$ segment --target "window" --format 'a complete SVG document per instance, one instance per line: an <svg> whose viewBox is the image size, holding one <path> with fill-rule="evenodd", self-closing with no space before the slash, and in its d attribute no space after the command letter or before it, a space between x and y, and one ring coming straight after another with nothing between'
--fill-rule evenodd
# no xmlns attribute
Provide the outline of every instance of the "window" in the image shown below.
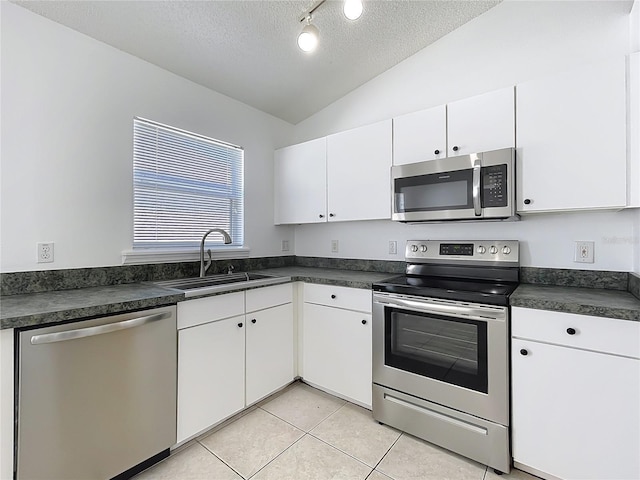
<svg viewBox="0 0 640 480"><path fill-rule="evenodd" d="M134 118L134 249L149 248L173 248L198 247L204 233L211 228L222 228L230 234L233 241L231 247L243 246L244 225L243 172L244 153L243 148L139 118ZM224 246L222 236L213 232L207 239L207 243Z"/></svg>

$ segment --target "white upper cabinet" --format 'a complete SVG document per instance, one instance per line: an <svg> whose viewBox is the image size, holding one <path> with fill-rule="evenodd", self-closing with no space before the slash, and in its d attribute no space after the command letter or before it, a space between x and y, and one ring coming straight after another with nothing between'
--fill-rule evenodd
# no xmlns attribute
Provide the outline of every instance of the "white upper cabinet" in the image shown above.
<svg viewBox="0 0 640 480"><path fill-rule="evenodd" d="M517 207L519 212L612 208L624 207L627 201L626 110L625 58L621 56L613 60L584 66L524 83L516 86L517 108L517 176L518 180Z"/></svg>
<svg viewBox="0 0 640 480"><path fill-rule="evenodd" d="M446 138L446 105L431 108L393 118L393 165L400 165L413 163L447 157Z"/></svg>
<svg viewBox="0 0 640 480"><path fill-rule="evenodd" d="M330 221L340 221L382 219L390 219L390 171L392 155L392 134L391 119L378 123L358 128L277 150L274 155L275 224L320 223Z"/></svg>
<svg viewBox="0 0 640 480"><path fill-rule="evenodd" d="M640 207L640 51L629 56L629 77L630 81L628 91L629 119L629 169L628 174L629 196L627 206L636 207Z"/></svg>
<svg viewBox="0 0 640 480"><path fill-rule="evenodd" d="M390 173L392 154L392 120L387 120L373 124L327 136L327 180L329 221L340 221L386 219L391 218L391 208Z"/></svg>
<svg viewBox="0 0 640 480"><path fill-rule="evenodd" d="M515 110L514 87L509 87L480 95L397 117L393 119L393 165L400 165L511 147L515 147Z"/></svg>
<svg viewBox="0 0 640 480"><path fill-rule="evenodd" d="M447 104L448 156L465 155L515 146L515 111L514 86L501 89Z"/></svg>
<svg viewBox="0 0 640 480"><path fill-rule="evenodd" d="M327 197L326 158L326 138L318 139L276 150L274 156L274 169L275 205L274 224L303 223L313 223L326 222Z"/></svg>

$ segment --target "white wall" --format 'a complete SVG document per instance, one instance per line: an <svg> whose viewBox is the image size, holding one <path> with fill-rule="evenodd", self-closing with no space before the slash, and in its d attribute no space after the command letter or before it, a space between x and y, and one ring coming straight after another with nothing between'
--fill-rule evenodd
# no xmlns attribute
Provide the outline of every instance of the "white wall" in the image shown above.
<svg viewBox="0 0 640 480"><path fill-rule="evenodd" d="M520 262L523 266L628 271L632 270L632 244L634 236L633 216L637 216L637 211L628 210L615 214L604 212L589 212L565 214L529 215L516 222L494 222L439 224L417 224L409 225L386 221L351 222L310 225L296 228L296 255L342 258L360 258L404 261L404 246L407 240L424 239L473 240L521 240ZM575 241L595 241L595 260L593 264L573 263ZM392 255L388 253L389 241L397 241L398 254ZM339 253L331 253L331 240L339 240Z"/></svg>
<svg viewBox="0 0 640 480"><path fill-rule="evenodd" d="M630 2L594 1L515 1L507 0L362 86L296 126L296 142L310 139L515 84L578 64L630 53L632 46L630 31ZM402 261L402 255L388 256L388 240L398 240L400 249L405 240L413 238L454 239L518 239L523 242L521 264L528 266L630 271L637 267L636 250L640 248L634 240L635 212L624 211L541 215L524 217L521 222L416 226L399 225L389 221L300 226L296 227L296 255L330 256L330 239L339 239L340 250L336 257L394 258ZM595 264L573 263L573 241L590 240L595 242Z"/></svg>
<svg viewBox="0 0 640 480"><path fill-rule="evenodd" d="M132 247L132 119L139 116L243 146L245 150L245 242L252 248L251 257L281 255L280 241L288 238L293 245L293 227L273 227L273 150L275 146L291 142L291 125L159 68L7 2L0 2L2 10L1 104L1 237L0 270L4 272L83 267L121 265L121 252ZM55 241L55 263L36 264L36 242Z"/></svg>

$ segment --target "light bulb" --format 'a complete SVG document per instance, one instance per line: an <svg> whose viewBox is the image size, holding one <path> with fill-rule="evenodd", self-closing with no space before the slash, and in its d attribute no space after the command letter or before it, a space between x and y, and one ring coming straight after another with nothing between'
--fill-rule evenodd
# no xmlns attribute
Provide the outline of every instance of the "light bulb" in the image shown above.
<svg viewBox="0 0 640 480"><path fill-rule="evenodd" d="M345 16L350 20L355 20L359 18L362 14L363 8L362 0L345 0L343 7L343 11Z"/></svg>
<svg viewBox="0 0 640 480"><path fill-rule="evenodd" d="M305 52L310 52L314 51L318 44L319 34L319 30L315 26L310 23L308 23L303 29L299 35L297 41L299 48Z"/></svg>

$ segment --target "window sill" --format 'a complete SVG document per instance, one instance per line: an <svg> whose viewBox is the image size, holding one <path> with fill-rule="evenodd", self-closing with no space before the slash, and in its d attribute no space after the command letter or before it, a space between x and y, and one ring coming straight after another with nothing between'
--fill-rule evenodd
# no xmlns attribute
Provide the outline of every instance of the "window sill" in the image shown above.
<svg viewBox="0 0 640 480"><path fill-rule="evenodd" d="M122 252L122 265L128 265L162 263L170 263L200 261L199 249L137 249L127 250ZM213 261L220 260L244 258L249 258L250 254L250 247L227 247L223 248L210 248ZM208 258L206 252L209 248L205 248L205 262Z"/></svg>

